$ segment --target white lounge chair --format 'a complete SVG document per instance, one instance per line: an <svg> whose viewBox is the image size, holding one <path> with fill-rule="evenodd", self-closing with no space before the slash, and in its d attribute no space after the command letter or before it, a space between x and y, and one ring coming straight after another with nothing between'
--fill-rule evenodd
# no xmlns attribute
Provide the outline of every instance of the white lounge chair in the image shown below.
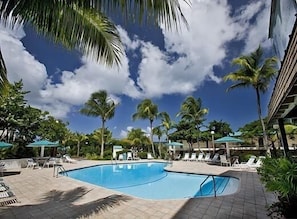
<svg viewBox="0 0 297 219"><path fill-rule="evenodd" d="M118 160L122 161L124 159L123 154L119 154L118 159Z"/></svg>
<svg viewBox="0 0 297 219"><path fill-rule="evenodd" d="M154 159L154 158L151 153L147 153L147 159L152 160L150 159Z"/></svg>
<svg viewBox="0 0 297 219"><path fill-rule="evenodd" d="M209 162L213 164L219 163L220 161L219 160L219 156L221 156L217 153L215 153L213 157Z"/></svg>
<svg viewBox="0 0 297 219"><path fill-rule="evenodd" d="M202 162L204 159L204 153L199 153L197 160L198 162Z"/></svg>
<svg viewBox="0 0 297 219"><path fill-rule="evenodd" d="M223 165L227 166L231 166L231 163L228 159L227 161L226 155L220 155L220 158L221 166L225 166Z"/></svg>
<svg viewBox="0 0 297 219"><path fill-rule="evenodd" d="M239 164L235 164L234 167L245 168L251 168L249 167L255 164L254 162L256 158L256 156L252 155L248 160L247 162L242 162Z"/></svg>
<svg viewBox="0 0 297 219"><path fill-rule="evenodd" d="M127 160L133 160L132 153L133 152L127 152Z"/></svg>
<svg viewBox="0 0 297 219"><path fill-rule="evenodd" d="M46 167L47 165L48 169L51 165L53 167L56 163L56 162L55 158L50 158L44 163L43 167Z"/></svg>
<svg viewBox="0 0 297 219"><path fill-rule="evenodd" d="M64 155L65 161L66 162L71 163L75 163L78 161L74 159L73 159L68 155Z"/></svg>
<svg viewBox="0 0 297 219"><path fill-rule="evenodd" d="M185 153L183 158L181 159L184 161L188 161L189 159L189 153Z"/></svg>
<svg viewBox="0 0 297 219"><path fill-rule="evenodd" d="M33 169L38 166L38 163L36 162L31 158L30 158L28 159L27 160L27 168L32 168Z"/></svg>
<svg viewBox="0 0 297 219"><path fill-rule="evenodd" d="M206 162L210 162L211 160L211 154L209 153L207 153L204 158L203 161Z"/></svg>
<svg viewBox="0 0 297 219"><path fill-rule="evenodd" d="M196 153L194 153L196 152L192 153L190 159L189 157L189 161L196 161Z"/></svg>
<svg viewBox="0 0 297 219"><path fill-rule="evenodd" d="M262 160L265 159L265 156L259 156L256 163L253 163L248 166L251 168L256 168L261 167L262 163Z"/></svg>

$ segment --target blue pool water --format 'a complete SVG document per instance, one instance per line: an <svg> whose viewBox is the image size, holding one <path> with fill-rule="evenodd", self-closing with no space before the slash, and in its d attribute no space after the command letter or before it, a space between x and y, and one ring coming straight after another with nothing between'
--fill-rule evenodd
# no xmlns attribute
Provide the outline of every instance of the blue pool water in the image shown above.
<svg viewBox="0 0 297 219"><path fill-rule="evenodd" d="M76 170L68 171L67 173L69 177L100 186L138 197L148 199L175 199L199 197L214 196L213 178L216 185L216 192L217 196L231 194L237 191L239 184L239 180L235 178L216 176L214 178L210 177L204 182L200 189L201 183L206 179L207 175L187 174L163 171L166 164L163 163L152 162L148 163L142 163L107 165L100 165Z"/></svg>

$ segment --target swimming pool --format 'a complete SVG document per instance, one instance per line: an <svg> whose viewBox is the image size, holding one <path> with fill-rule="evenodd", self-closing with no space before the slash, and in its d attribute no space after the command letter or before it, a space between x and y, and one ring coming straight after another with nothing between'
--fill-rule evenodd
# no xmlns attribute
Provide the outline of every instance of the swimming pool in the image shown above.
<svg viewBox="0 0 297 219"><path fill-rule="evenodd" d="M108 165L101 165L75 170L67 171L68 176L75 179L111 189L134 196L146 199L175 199L214 196L214 179L216 186L216 195L219 196L231 194L237 191L239 184L239 180L235 178L231 177L216 176L207 178L207 175L190 174L170 172L164 171L165 163L151 162L147 163L132 163Z"/></svg>

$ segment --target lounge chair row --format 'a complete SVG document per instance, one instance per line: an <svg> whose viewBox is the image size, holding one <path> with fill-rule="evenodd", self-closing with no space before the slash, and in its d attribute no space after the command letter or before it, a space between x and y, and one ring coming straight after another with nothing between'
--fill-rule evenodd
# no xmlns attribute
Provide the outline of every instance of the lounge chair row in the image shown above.
<svg viewBox="0 0 297 219"><path fill-rule="evenodd" d="M203 153L199 153L197 158L197 154L195 152L191 154L191 157L189 153L185 153L184 157L181 159L184 161L190 161L207 162L211 162L215 163L219 162L219 159L220 155L218 153L214 154L214 155L212 158L210 153L205 154Z"/></svg>
<svg viewBox="0 0 297 219"><path fill-rule="evenodd" d="M257 157L253 155L251 156L250 157L247 162L243 162L234 164L233 166L239 168L256 168L261 167L263 159L265 159L265 156L259 156L257 159Z"/></svg>
<svg viewBox="0 0 297 219"><path fill-rule="evenodd" d="M48 167L48 168L55 165L60 163L62 159L58 158L51 157L47 159L41 159L43 160L42 162L38 162L38 161L32 158L27 159L27 168L31 168L33 169L37 167ZM73 159L68 155L64 155L62 161L66 163L75 163L78 162L74 159Z"/></svg>

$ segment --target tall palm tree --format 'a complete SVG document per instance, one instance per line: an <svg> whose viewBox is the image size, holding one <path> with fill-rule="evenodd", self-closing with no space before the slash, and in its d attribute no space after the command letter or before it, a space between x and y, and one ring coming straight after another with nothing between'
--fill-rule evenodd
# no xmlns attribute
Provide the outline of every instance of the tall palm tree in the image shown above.
<svg viewBox="0 0 297 219"><path fill-rule="evenodd" d="M277 69L276 67L277 61L276 57L267 58L263 62L263 51L260 45L256 50L248 55L243 55L237 58L233 59L232 64L238 66L237 70L228 74L224 76L224 81L230 80L236 83L232 85L226 90L228 91L235 88L244 87L253 87L256 92L257 108L259 119L261 123L263 131L263 136L264 146L269 154L268 141L264 120L263 121L262 115L260 93L265 93L268 89L269 85L271 81L275 77L277 73Z"/></svg>
<svg viewBox="0 0 297 219"><path fill-rule="evenodd" d="M131 116L133 120L140 119L149 119L150 125L150 137L152 148L153 155L155 156L155 153L153 141L153 121L157 118L158 114L158 106L151 101L153 100L148 99L144 99L137 107L137 112Z"/></svg>
<svg viewBox="0 0 297 219"><path fill-rule="evenodd" d="M103 90L101 90L101 91L93 93L92 94L89 100L85 103L84 107L80 110L81 113L86 115L89 116L97 117L101 117L101 125L102 123L101 130L101 149L100 156L102 160L104 156L104 136L105 124L107 120L113 118L113 117L115 113L115 109L117 105L115 103L109 96L108 98L107 92Z"/></svg>
<svg viewBox="0 0 297 219"><path fill-rule="evenodd" d="M200 98L196 99L192 96L188 96L182 104L180 110L180 111L177 115L178 117L181 116L181 119L189 122L194 124L198 132L199 132L201 124L202 124L205 119L205 115L208 113L208 109L204 108L202 108L202 102ZM199 138L197 134L197 142L199 148Z"/></svg>
<svg viewBox="0 0 297 219"><path fill-rule="evenodd" d="M116 13L122 16L126 21L137 22L141 24L148 23L156 25L165 24L165 28L170 29L179 27L180 21L186 22L178 0L165 0L161 1L151 0L124 0L104 0L91 1L81 0L55 1L25 0L20 0L8 1L0 0L0 13L3 23L10 27L22 22L28 22L35 27L38 32L57 43L60 43L68 48L75 48L105 64L111 66L120 64L120 60L123 53L123 48L119 34L113 22L108 18L108 14ZM7 83L7 77L3 58L0 51L0 89L4 82ZM187 0L183 0L189 4Z"/></svg>

